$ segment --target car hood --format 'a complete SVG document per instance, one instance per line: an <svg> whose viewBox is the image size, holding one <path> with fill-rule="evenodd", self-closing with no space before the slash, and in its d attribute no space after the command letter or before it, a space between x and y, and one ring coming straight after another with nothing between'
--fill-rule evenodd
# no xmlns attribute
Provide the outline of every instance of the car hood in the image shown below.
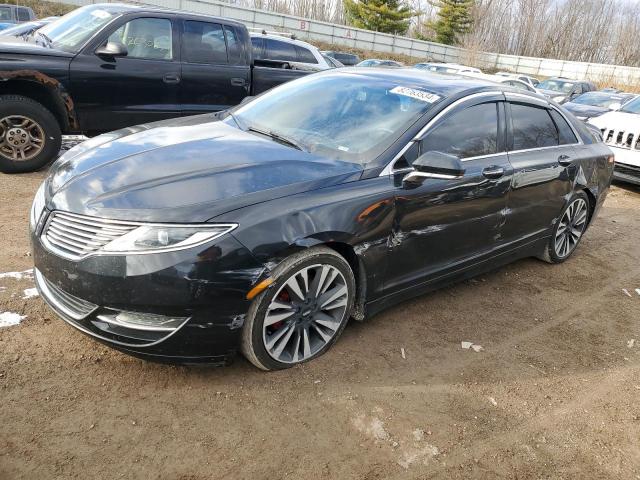
<svg viewBox="0 0 640 480"><path fill-rule="evenodd" d="M589 118L598 116L611 111L611 110L605 107L601 107L568 102L562 106L578 117L587 117Z"/></svg>
<svg viewBox="0 0 640 480"><path fill-rule="evenodd" d="M216 119L211 115L201 115L129 128L96 137L68 152L52 165L46 189L47 208L113 219L161 222L203 222L227 212L256 203L358 179L363 169L357 164L324 158L276 143L270 139L242 131Z"/></svg>
<svg viewBox="0 0 640 480"><path fill-rule="evenodd" d="M28 40L21 37L3 36L0 30L0 60L2 60L2 54L23 55L54 56L71 58L74 54L57 49L44 46L34 42L30 36Z"/></svg>

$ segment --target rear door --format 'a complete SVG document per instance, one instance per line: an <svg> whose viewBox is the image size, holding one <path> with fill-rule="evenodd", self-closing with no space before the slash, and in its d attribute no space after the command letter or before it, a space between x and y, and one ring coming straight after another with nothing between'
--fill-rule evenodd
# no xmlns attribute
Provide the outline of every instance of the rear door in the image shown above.
<svg viewBox="0 0 640 480"><path fill-rule="evenodd" d="M509 160L514 169L511 190L508 200L508 215L503 230L503 236L507 242L524 243L546 235L573 190L572 176L573 172L571 165L577 158L575 147L578 143L577 137L562 115L547 103L529 97L525 99L507 94L507 98L512 101L507 103Z"/></svg>
<svg viewBox="0 0 640 480"><path fill-rule="evenodd" d="M464 102L431 126L422 140L411 147L400 161L408 166L420 155L431 150L454 155L462 160L465 170L463 177L451 179L428 178L416 186L403 184L402 178L407 172L397 169L396 216L389 244L389 264L385 288L391 291L401 290L459 270L498 253L502 244L501 235L512 171L505 148L503 96L496 94Z"/></svg>
<svg viewBox="0 0 640 480"><path fill-rule="evenodd" d="M249 53L245 48L245 44L236 27L217 23L192 20L184 20L181 51L182 63L182 73L181 100L183 115L188 115L223 110L238 104L249 94L251 78L251 69L249 65Z"/></svg>

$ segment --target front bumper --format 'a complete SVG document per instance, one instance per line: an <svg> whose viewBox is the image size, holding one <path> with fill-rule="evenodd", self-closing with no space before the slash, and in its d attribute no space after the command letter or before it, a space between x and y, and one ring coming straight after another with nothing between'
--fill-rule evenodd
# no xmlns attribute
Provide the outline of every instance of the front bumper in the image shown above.
<svg viewBox="0 0 640 480"><path fill-rule="evenodd" d="M615 166L613 176L613 178L617 180L640 185L640 151L616 147L617 146L607 145L613 152L615 156Z"/></svg>
<svg viewBox="0 0 640 480"><path fill-rule="evenodd" d="M266 273L266 269L230 234L205 245L182 251L147 255L95 256L76 261L68 260L48 251L33 233L32 240L36 285L42 297L58 315L75 328L103 343L129 354L160 362L227 364L238 348L240 330L250 303L245 295ZM170 320L171 328L154 328L153 326L114 321L119 316L132 318L136 316Z"/></svg>

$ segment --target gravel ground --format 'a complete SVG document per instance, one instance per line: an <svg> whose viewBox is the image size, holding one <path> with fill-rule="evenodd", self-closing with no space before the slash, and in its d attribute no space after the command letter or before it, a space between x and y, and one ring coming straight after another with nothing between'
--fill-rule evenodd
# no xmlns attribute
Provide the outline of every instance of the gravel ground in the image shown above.
<svg viewBox="0 0 640 480"><path fill-rule="evenodd" d="M241 358L228 368L190 368L151 364L108 349L62 323L37 297L29 297L33 279L0 275L0 312L13 312L23 317L18 325L0 327L0 479L216 479L220 478L373 479L478 478L640 478L640 330L638 321L640 277L640 190L625 186L614 186L601 213L571 260L556 267L530 259L397 306L363 323L351 323L331 352L310 364L275 373L261 373ZM27 235L27 217L31 198L45 173L0 177L0 272L17 272L32 268ZM482 350L462 349L462 340L481 346ZM5 315L0 325L19 320Z"/></svg>

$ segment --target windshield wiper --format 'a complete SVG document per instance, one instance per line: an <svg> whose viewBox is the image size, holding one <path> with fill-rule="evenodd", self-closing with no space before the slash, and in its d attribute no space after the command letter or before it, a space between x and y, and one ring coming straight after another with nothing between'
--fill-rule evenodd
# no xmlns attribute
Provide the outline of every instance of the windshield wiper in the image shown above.
<svg viewBox="0 0 640 480"><path fill-rule="evenodd" d="M280 143L285 144L302 151L306 150L299 144L293 140L272 131L267 131L256 128L252 126L246 129L245 131L255 132L256 133L267 136Z"/></svg>
<svg viewBox="0 0 640 480"><path fill-rule="evenodd" d="M37 31L33 32L45 40L47 46L51 48L53 44L53 42L50 37L49 38L46 34L39 31Z"/></svg>

